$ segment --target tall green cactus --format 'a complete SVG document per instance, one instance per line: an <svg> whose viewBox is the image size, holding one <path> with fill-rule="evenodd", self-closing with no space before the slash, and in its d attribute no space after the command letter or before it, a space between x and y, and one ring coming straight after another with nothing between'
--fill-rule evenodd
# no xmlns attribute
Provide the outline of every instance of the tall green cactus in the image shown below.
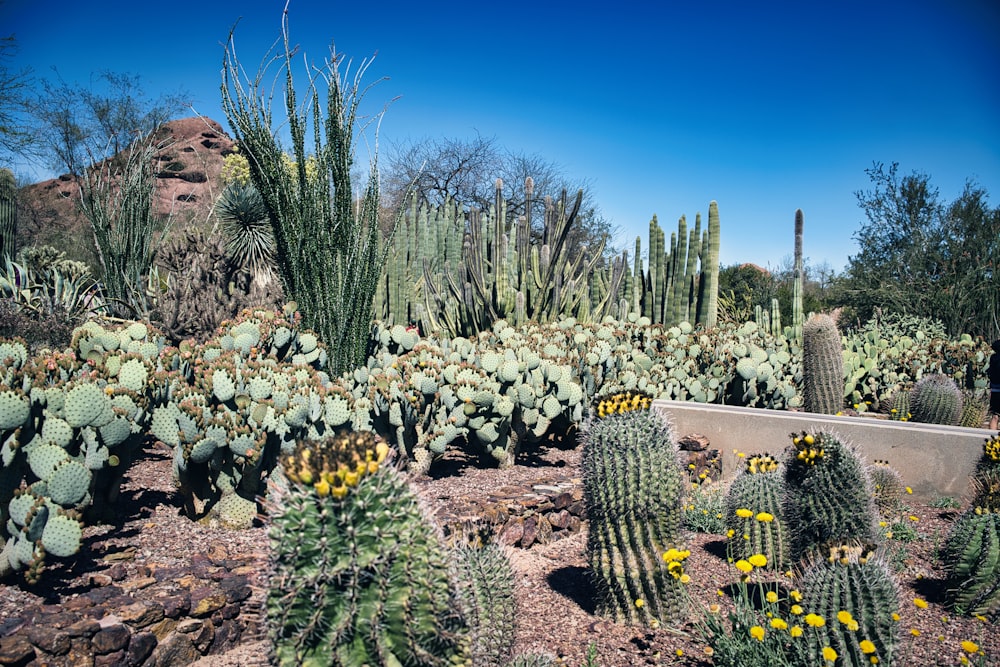
<svg viewBox="0 0 1000 667"><path fill-rule="evenodd" d="M763 554L767 559L767 567L783 570L790 564L790 531L783 516L782 504L783 490L783 474L778 461L768 455L756 455L748 458L744 467L731 484L726 497L725 521L727 530L731 532L731 555L735 560L748 558L754 554Z"/></svg>
<svg viewBox="0 0 1000 667"><path fill-rule="evenodd" d="M713 200L709 203L708 227L701 245L701 276L699 286L699 295L696 321L707 328L712 328L716 326L718 310L718 292L720 267L719 263L720 241L720 221L717 203Z"/></svg>
<svg viewBox="0 0 1000 667"><path fill-rule="evenodd" d="M272 511L271 544L274 570L266 601L267 619L277 665L384 665L449 666L468 657L468 636L448 575L448 555L403 478L384 461L389 448L368 432L347 434L311 443L300 440L293 454L282 460L287 482L276 481L271 497Z"/></svg>
<svg viewBox="0 0 1000 667"><path fill-rule="evenodd" d="M810 412L825 414L836 414L843 406L845 384L843 374L843 357L841 337L834 320L827 314L814 314L802 327L803 352L802 359L805 409Z"/></svg>
<svg viewBox="0 0 1000 667"><path fill-rule="evenodd" d="M823 655L823 648L832 648L837 654L836 664L854 667L869 667L873 664L892 665L898 642L898 623L893 617L899 610L899 587L885 558L872 547L849 545L831 545L824 557L816 556L804 570L798 587L802 597L802 606L810 613L825 619L825 625L813 628L801 638L790 643L798 665L819 665L828 664Z"/></svg>
<svg viewBox="0 0 1000 667"><path fill-rule="evenodd" d="M857 451L830 433L792 433L793 448L789 449L784 461L785 479L784 516L793 530L793 560L797 560L833 542L870 541L875 539L878 517L870 482L863 459Z"/></svg>
<svg viewBox="0 0 1000 667"><path fill-rule="evenodd" d="M687 554L680 546L683 517L680 503L684 477L678 462L673 432L662 416L647 410L621 413L612 408L607 416L592 423L585 435L582 461L584 497L589 525L587 551L590 569L598 591L598 611L620 622L643 623L654 619L665 621L677 619L683 608L683 561Z"/></svg>
<svg viewBox="0 0 1000 667"><path fill-rule="evenodd" d="M13 260L16 256L17 201L17 189L14 175L9 169L0 169L0 265L8 259Z"/></svg>
<svg viewBox="0 0 1000 667"><path fill-rule="evenodd" d="M793 295L792 300L792 337L796 340L802 340L804 323L803 302L803 282L804 278L803 253L803 237L804 215L801 209L797 209L795 214L794 231Z"/></svg>
<svg viewBox="0 0 1000 667"><path fill-rule="evenodd" d="M911 420L916 422L934 424L957 425L961 416L963 400L962 393L955 381L946 375L939 373L932 373L924 376L916 382L910 393L910 404Z"/></svg>

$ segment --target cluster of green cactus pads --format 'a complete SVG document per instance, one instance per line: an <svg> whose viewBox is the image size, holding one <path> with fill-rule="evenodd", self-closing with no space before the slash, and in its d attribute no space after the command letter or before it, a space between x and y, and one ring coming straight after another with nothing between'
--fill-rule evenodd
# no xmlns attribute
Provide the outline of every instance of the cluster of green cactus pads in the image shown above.
<svg viewBox="0 0 1000 667"><path fill-rule="evenodd" d="M598 594L598 612L620 622L643 623L677 620L684 608L683 562L689 553L681 548L682 527L681 496L685 478L678 461L674 433L663 417L654 411L639 409L613 412L590 423L585 432L582 457L584 494L588 523L587 557ZM629 396L611 403L630 406L633 402Z"/></svg>
<svg viewBox="0 0 1000 667"><path fill-rule="evenodd" d="M948 577L948 600L951 607L960 614L985 616L994 622L1000 619L1000 436L993 436L986 441L983 455L973 478L975 493L970 509L963 513L955 523L942 551L942 558Z"/></svg>

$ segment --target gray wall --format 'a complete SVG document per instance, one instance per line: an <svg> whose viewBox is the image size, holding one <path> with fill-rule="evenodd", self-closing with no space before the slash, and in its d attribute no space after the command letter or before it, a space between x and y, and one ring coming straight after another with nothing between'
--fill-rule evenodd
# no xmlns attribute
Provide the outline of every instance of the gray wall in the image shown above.
<svg viewBox="0 0 1000 667"><path fill-rule="evenodd" d="M869 417L850 417L660 400L655 400L652 408L662 411L674 425L678 437L696 432L707 436L713 449L718 449L722 457L724 477L731 478L740 465L734 449L746 454L763 453L779 455L791 444L790 433L827 431L856 446L869 462L878 459L885 460L898 471L917 499L929 501L941 496L968 497L969 478L981 456L985 440L994 433L989 430L882 420Z"/></svg>

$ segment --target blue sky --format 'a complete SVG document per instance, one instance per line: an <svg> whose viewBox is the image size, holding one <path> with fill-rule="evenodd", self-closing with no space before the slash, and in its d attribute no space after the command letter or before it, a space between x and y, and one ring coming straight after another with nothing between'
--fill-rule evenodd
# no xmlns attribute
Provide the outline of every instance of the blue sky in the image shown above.
<svg viewBox="0 0 1000 667"><path fill-rule="evenodd" d="M561 167L570 178L590 180L603 213L621 230L617 245L631 248L637 234L646 248L649 218L655 213L668 233L681 215L707 214L709 200L718 200L722 225L721 262L778 267L791 258L795 209L805 212L804 254L812 265L842 270L857 249L854 237L864 216L853 193L870 185L864 170L875 162L900 162L900 173L927 172L945 200L956 198L970 178L1000 199L1000 5L993 0L916 0L817 2L431 2L290 0L291 37L313 61L326 57L330 44L356 62L377 53L367 80L390 77L371 90L368 101L376 107L395 98L381 124L380 142L486 136L513 150L538 154ZM11 67L30 66L38 77L51 77L53 65L65 81L80 84L104 70L139 74L147 94L186 89L196 111L226 125L218 93L224 41L237 18L236 46L244 66L252 72L279 34L284 0L174 4L132 2L5 0L0 5L0 34L14 34L20 49Z"/></svg>

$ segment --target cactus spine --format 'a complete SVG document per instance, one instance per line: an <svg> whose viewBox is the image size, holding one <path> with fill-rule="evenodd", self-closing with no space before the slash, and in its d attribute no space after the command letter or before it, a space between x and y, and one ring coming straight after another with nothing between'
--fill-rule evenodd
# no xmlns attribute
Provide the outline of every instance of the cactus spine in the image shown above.
<svg viewBox="0 0 1000 667"><path fill-rule="evenodd" d="M836 414L842 408L845 384L843 374L843 358L841 337L834 321L828 314L812 315L802 328L803 352L802 356L805 409L809 412L824 414Z"/></svg>
<svg viewBox="0 0 1000 667"><path fill-rule="evenodd" d="M469 656L467 635L448 576L448 556L403 478L384 462L388 447L366 432L348 434L313 443L298 442L294 452L282 460L288 483L277 482L271 498L272 512L271 545L274 572L266 603L269 632L273 642L275 662L280 665L450 665Z"/></svg>
<svg viewBox="0 0 1000 667"><path fill-rule="evenodd" d="M587 553L598 594L598 611L620 622L640 623L655 619L664 621L677 619L682 609L683 561L688 553L679 549L682 525L681 498L683 474L678 463L672 430L661 416L648 410L621 413L613 411L607 417L594 421L586 433L582 459L584 496L589 524Z"/></svg>
<svg viewBox="0 0 1000 667"><path fill-rule="evenodd" d="M13 260L16 256L16 247L15 243L17 222L17 190L15 178L12 172L7 169L0 169L0 265L7 259Z"/></svg>

